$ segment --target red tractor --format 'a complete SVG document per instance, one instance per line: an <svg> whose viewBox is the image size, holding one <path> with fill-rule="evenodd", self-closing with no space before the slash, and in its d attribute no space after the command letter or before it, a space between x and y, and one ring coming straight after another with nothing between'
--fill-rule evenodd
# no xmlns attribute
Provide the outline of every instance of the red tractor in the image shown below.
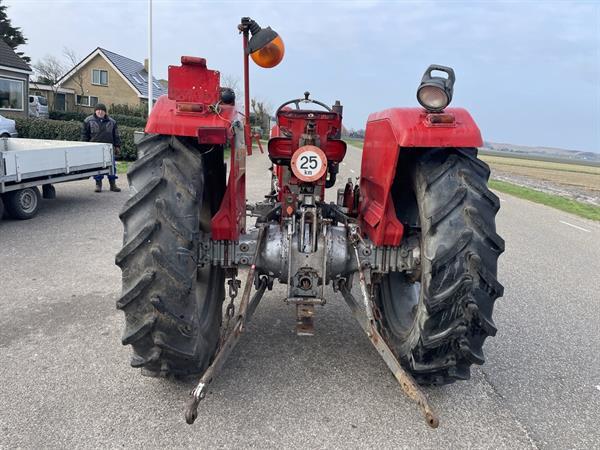
<svg viewBox="0 0 600 450"><path fill-rule="evenodd" d="M325 203L325 190L334 186L338 167L346 154L346 143L341 139L342 107L337 101L332 107L306 96L283 103L275 114L277 122L267 146L272 165L272 189L259 204L245 202L245 161L252 148L249 119L248 56L263 67L272 67L282 60L284 49L282 39L270 28L261 29L255 21L244 17L238 27L243 36L245 60L245 118L237 111L233 91L221 87L219 72L208 69L203 58L181 57L181 66L169 66L169 92L157 101L138 147L139 158L127 171L131 193L120 215L124 228L124 246L115 258L122 271L123 290L116 306L125 312L126 324L122 342L133 347L131 365L152 376L202 375L187 404L186 421L193 423L199 403L240 336L266 290L270 290L275 280L288 285L285 302L296 307L298 334L312 334L313 307L325 304L324 285L331 284L342 297L407 394L419 404L430 427L438 426L438 420L418 385L444 384L469 378L471 365L484 363L482 347L487 336L497 333L491 314L495 300L503 294L503 286L496 280L498 258L505 244L496 232L495 217L500 205L497 197L488 189L489 167L477 158L477 147L483 145L479 130L467 110L447 107L453 95L454 71L444 66L429 66L416 93L420 108L395 108L371 114L367 122L359 183L338 190L336 203ZM240 288L239 270L247 277L237 307L234 302ZM254 225L246 226L247 217L256 218ZM229 169L224 159L225 151L230 153Z"/></svg>

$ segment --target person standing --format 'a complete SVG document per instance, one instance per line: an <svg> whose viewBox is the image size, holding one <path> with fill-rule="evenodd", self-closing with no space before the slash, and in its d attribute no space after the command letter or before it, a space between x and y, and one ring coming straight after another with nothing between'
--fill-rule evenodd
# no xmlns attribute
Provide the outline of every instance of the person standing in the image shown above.
<svg viewBox="0 0 600 450"><path fill-rule="evenodd" d="M110 191L119 192L122 190L116 185L117 174L116 176L116 167L115 156L119 156L121 143L116 121L108 116L105 105L99 102L95 107L94 114L89 116L84 120L81 135L81 140L88 142L96 142L109 143L113 145L113 161L114 175L108 175ZM96 182L95 192L102 192L102 182L104 175L96 175L94 178Z"/></svg>

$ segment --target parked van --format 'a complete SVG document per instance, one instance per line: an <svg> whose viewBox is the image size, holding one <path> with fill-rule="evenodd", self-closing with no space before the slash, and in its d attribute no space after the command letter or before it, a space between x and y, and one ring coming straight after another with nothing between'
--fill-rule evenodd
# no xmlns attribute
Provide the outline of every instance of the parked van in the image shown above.
<svg viewBox="0 0 600 450"><path fill-rule="evenodd" d="M29 117L38 117L47 118L49 117L48 106L48 102L46 98L41 96L33 95L29 95Z"/></svg>

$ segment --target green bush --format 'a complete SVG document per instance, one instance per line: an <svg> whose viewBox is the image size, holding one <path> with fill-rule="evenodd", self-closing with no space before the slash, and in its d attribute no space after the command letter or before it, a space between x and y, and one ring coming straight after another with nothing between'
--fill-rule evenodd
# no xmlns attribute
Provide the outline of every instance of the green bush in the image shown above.
<svg viewBox="0 0 600 450"><path fill-rule="evenodd" d="M55 120L72 121L78 121L82 122L89 114L83 112L69 111L49 111L49 119Z"/></svg>
<svg viewBox="0 0 600 450"><path fill-rule="evenodd" d="M119 127L123 126L145 128L146 124L146 119L137 116L118 114L109 114L117 123ZM81 112L50 111L49 118L55 120L83 122L89 114Z"/></svg>
<svg viewBox="0 0 600 450"><path fill-rule="evenodd" d="M143 131L143 127L132 127L124 126L119 128L119 133L122 141L121 152L119 159L132 161L137 159L137 148L134 142L134 131Z"/></svg>
<svg viewBox="0 0 600 450"><path fill-rule="evenodd" d="M144 105L132 106L124 104L111 104L109 108L109 114L114 115L116 114L130 116L134 116L143 118L147 118L147 106Z"/></svg>
<svg viewBox="0 0 600 450"><path fill-rule="evenodd" d="M139 117L127 115L117 114L110 114L109 116L113 118L117 123L119 127L123 126L141 128L145 128L146 124L146 119Z"/></svg>
<svg viewBox="0 0 600 450"><path fill-rule="evenodd" d="M18 117L13 117L16 122L16 128L20 138L80 141L82 122L72 121L42 119L38 118L34 119ZM142 127L137 127L119 126L119 132L122 142L120 159L133 160L137 159L137 150L134 141L134 132L142 129Z"/></svg>
<svg viewBox="0 0 600 450"><path fill-rule="evenodd" d="M76 141L80 139L81 129L81 123L73 121L69 121L42 119L38 118L34 119L24 118L15 118L17 132L19 133L19 137L37 139L61 140Z"/></svg>

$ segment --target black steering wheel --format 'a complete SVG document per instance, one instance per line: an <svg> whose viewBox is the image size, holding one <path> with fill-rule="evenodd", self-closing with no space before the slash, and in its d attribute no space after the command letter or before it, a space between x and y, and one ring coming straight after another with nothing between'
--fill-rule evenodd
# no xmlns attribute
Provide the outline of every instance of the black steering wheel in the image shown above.
<svg viewBox="0 0 600 450"><path fill-rule="evenodd" d="M281 110L288 105L293 104L296 106L296 110L300 110L300 103L310 103L318 105L322 107L328 111L328 112L332 112L332 109L327 105L319 101L315 100L309 98L310 92L306 91L304 94L304 98L293 99L286 102L279 106L275 114L275 117L278 117Z"/></svg>

